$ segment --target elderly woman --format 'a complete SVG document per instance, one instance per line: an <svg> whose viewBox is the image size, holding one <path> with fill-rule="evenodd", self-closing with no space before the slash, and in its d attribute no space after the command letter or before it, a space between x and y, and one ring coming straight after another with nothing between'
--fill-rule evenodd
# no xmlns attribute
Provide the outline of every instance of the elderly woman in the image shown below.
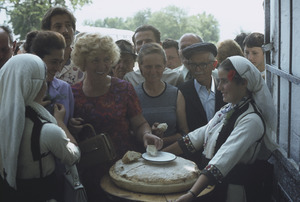
<svg viewBox="0 0 300 202"><path fill-rule="evenodd" d="M74 63L82 69L86 74L86 78L81 82L72 86L75 102L74 117L70 124L73 130L78 137L79 141L89 136L78 132L82 129L82 124L89 123L93 126L97 134L102 132L107 134L111 137L114 148L115 147L118 158L120 158L129 150L136 150L137 146L137 140L145 146L149 144L156 145L157 149L161 148L163 143L161 139L151 133L151 128L143 116L139 101L133 87L130 83L108 75L112 66L118 62L120 54L118 46L114 42L112 38L108 36L103 36L96 33L87 33L78 38L71 56ZM99 183L101 176L106 173L96 168L92 168L81 171L83 183L87 190L89 201L101 201L101 196Z"/></svg>
<svg viewBox="0 0 300 202"><path fill-rule="evenodd" d="M186 135L182 139L165 149L176 154L187 153L191 153L204 148L203 155L206 165L197 181L190 190L175 201L191 201L203 190L210 184L215 184L216 188L208 201L268 201L259 197L266 196L266 193L261 193L261 188L266 182L259 181L269 172L264 171L266 162L271 153L277 146L273 141L271 136L275 132L276 126L276 122L275 109L271 95L264 81L256 67L251 62L245 58L240 56L232 56L225 60L219 67L218 73L220 81L218 87L222 93L224 101L228 103L216 113L212 120L206 125Z"/></svg>
<svg viewBox="0 0 300 202"><path fill-rule="evenodd" d="M63 121L65 110L63 105L54 105L54 117L41 105L47 88L46 81L46 67L44 62L37 56L29 54L21 54L15 56L8 61L0 71L0 111L1 115L0 120L0 152L1 156L0 161L1 176L0 178L1 196L12 201L44 201L55 198L57 184L54 177L55 163L54 157L58 158L66 165L72 165L79 160L80 154L78 147L70 141L71 134L61 129L67 129Z"/></svg>
<svg viewBox="0 0 300 202"><path fill-rule="evenodd" d="M166 56L162 47L156 43L150 43L142 46L137 59L142 76L146 79L143 83L135 87L138 96L143 110L143 114L145 118L152 127L153 133L163 138L164 147L173 143L184 134L188 133L189 129L187 124L185 112L185 101L183 95L177 87L168 84L161 79L164 70L166 66ZM164 132L157 127L159 123L167 123L168 127L166 131Z"/></svg>

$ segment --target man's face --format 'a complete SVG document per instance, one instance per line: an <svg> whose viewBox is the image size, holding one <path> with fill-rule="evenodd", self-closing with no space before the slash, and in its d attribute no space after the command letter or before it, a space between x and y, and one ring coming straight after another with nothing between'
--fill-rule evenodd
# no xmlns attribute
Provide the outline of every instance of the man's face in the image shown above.
<svg viewBox="0 0 300 202"><path fill-rule="evenodd" d="M72 44L74 37L74 28L72 27L72 23L70 17L66 14L62 14L64 15L56 15L52 17L51 18L51 23L50 30L58 32L64 36L66 43L67 47L70 47L71 43Z"/></svg>
<svg viewBox="0 0 300 202"><path fill-rule="evenodd" d="M185 36L180 40L179 45L179 55L182 63L185 63L185 59L182 54L182 50L187 47L193 44L201 42L199 40L199 39L192 35L189 35Z"/></svg>
<svg viewBox="0 0 300 202"><path fill-rule="evenodd" d="M11 58L13 56L14 48L14 43L10 43L9 36L4 30L0 28L0 69L5 64L7 60Z"/></svg>
<svg viewBox="0 0 300 202"><path fill-rule="evenodd" d="M178 67L181 66L181 62L177 49L174 47L170 47L172 48L168 48L164 49L167 57L167 65L165 65L169 68L173 69Z"/></svg>
<svg viewBox="0 0 300 202"><path fill-rule="evenodd" d="M211 76L212 72L214 69L214 64L213 66L214 61L210 60L210 52L206 52L200 51L202 52L197 52L193 54L186 64L186 66L189 70L193 77L194 78L202 85L208 81L211 80Z"/></svg>
<svg viewBox="0 0 300 202"><path fill-rule="evenodd" d="M148 43L157 42L155 39L154 33L153 32L149 30L150 31L145 31L137 32L135 35L135 50L138 55L139 51L144 44Z"/></svg>
<svg viewBox="0 0 300 202"><path fill-rule="evenodd" d="M124 75L129 72L133 71L133 67L134 67L135 60L133 55L128 53L122 53L120 59L115 67L112 68L113 75L118 78L123 79Z"/></svg>

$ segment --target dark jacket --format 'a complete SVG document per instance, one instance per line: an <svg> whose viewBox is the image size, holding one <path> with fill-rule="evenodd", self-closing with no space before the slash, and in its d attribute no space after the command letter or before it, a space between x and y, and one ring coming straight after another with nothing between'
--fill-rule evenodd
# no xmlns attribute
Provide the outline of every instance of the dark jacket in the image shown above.
<svg viewBox="0 0 300 202"><path fill-rule="evenodd" d="M206 113L196 91L194 84L194 79L192 79L182 84L179 88L183 95L185 99L186 113L187 121L189 129L189 131L192 131L198 128L207 124L208 122L207 118ZM215 112L217 112L220 108L226 104L223 100L221 93L221 92L216 89L215 90ZM217 88L217 82L214 83L216 83L215 88Z"/></svg>

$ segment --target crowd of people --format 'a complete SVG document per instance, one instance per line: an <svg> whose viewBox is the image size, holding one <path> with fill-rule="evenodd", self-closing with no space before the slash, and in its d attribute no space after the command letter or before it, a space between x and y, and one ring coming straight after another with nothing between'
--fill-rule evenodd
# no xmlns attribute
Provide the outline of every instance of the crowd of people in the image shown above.
<svg viewBox="0 0 300 202"><path fill-rule="evenodd" d="M167 39L161 42L160 31L152 25L142 25L136 28L131 41L123 40L114 41L111 37L100 33L80 33L75 36L76 26L76 18L67 8L53 7L46 12L41 22L41 30L29 32L24 43L18 44L14 41L11 29L5 25L0 26L0 155L0 198L9 198L13 201L63 201L62 196L63 189L60 185L65 166L76 165L80 160L80 150L77 144L91 136L84 129L85 124L91 124L97 134L104 133L109 134L118 160L129 150L144 152L147 145L155 145L157 149L175 154L194 161L201 170L200 177L189 191L175 201L268 201L267 195L261 192L266 184L264 180L254 180L266 174L264 167L268 159L277 146L272 138L276 125L275 109L271 95L265 83L265 65L263 48L264 36L260 33L242 33L234 39L229 39L215 44L205 41L195 33L185 33L178 39ZM113 200L100 188L100 180L108 171L110 165L99 164L86 168L78 168L80 179L85 187L89 202ZM196 196L209 185L215 185L213 192L203 197ZM161 123L166 123L169 127L163 132L157 127Z"/></svg>

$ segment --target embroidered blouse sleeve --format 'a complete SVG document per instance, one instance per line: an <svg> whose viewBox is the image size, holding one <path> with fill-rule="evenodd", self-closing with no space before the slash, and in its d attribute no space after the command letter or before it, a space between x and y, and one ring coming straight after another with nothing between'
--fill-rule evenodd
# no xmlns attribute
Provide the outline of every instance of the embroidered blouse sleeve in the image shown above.
<svg viewBox="0 0 300 202"><path fill-rule="evenodd" d="M179 145L185 154L186 153L193 153L199 150L203 147L205 131L207 127L207 125L206 125L191 132L184 136L180 139L178 141Z"/></svg>
<svg viewBox="0 0 300 202"><path fill-rule="evenodd" d="M252 163L256 159L257 155L260 145L258 141L262 136L264 131L264 127L262 122L260 118L257 114L252 113L247 115L240 120L238 122L234 129L224 144L220 148L209 163L205 170L208 171L219 181L230 172L231 169L238 163Z"/></svg>

